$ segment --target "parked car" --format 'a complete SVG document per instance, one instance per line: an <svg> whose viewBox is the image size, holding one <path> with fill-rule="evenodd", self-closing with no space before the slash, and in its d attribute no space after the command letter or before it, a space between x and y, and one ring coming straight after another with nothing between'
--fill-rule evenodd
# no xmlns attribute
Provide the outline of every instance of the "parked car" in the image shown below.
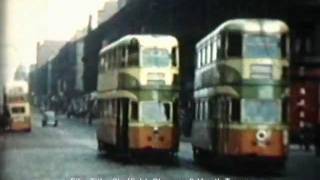
<svg viewBox="0 0 320 180"><path fill-rule="evenodd" d="M59 126L58 125L58 121L55 115L55 112L51 110L47 110L49 111L45 111L43 115L42 122L42 126L44 127L48 125L53 125L55 127Z"/></svg>

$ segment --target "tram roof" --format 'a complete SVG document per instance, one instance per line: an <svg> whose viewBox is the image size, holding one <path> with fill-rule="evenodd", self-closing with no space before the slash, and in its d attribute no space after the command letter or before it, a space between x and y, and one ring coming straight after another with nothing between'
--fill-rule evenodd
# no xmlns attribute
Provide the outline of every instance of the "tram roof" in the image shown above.
<svg viewBox="0 0 320 180"><path fill-rule="evenodd" d="M115 47L121 44L128 44L132 41L130 40L136 39L139 43L140 45L145 46L150 46L155 45L160 46L171 45L173 46L178 45L178 41L177 40L174 36L168 35L147 34L146 34L134 34L130 35L127 35L106 46L101 49L99 54L101 55L102 54L106 51Z"/></svg>
<svg viewBox="0 0 320 180"><path fill-rule="evenodd" d="M28 93L29 87L28 88L28 83L26 81L22 81L22 80L20 81L11 81L7 83L6 83L5 87L6 93L10 94L13 93L18 93L18 92L15 91L19 91L19 93L23 93ZM13 91L15 92L12 92Z"/></svg>
<svg viewBox="0 0 320 180"><path fill-rule="evenodd" d="M216 34L217 34L223 31L236 31L243 32L260 33L269 34L280 33L284 33L289 31L289 28L286 23L280 20L272 19L232 19L225 22L220 25L213 31L207 35L198 42L196 46L200 46L209 39Z"/></svg>

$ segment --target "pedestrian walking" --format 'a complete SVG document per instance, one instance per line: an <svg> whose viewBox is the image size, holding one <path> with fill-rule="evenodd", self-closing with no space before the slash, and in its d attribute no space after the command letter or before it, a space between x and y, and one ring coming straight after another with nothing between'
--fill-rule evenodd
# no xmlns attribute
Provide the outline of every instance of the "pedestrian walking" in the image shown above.
<svg viewBox="0 0 320 180"><path fill-rule="evenodd" d="M300 146L306 151L310 151L310 147L312 142L313 137L313 133L312 124L308 122L302 121L299 123L300 131Z"/></svg>

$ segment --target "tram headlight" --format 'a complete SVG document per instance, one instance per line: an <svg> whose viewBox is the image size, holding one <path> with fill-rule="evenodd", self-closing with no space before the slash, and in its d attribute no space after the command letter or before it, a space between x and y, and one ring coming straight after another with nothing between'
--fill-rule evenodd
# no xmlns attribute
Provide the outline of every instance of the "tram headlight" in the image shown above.
<svg viewBox="0 0 320 180"><path fill-rule="evenodd" d="M159 131L159 127L155 126L153 129L153 131L156 135Z"/></svg>
<svg viewBox="0 0 320 180"><path fill-rule="evenodd" d="M257 141L261 143L261 142L265 143L266 142L270 139L271 135L271 131L269 131L265 129L259 129L256 134L256 137Z"/></svg>
<svg viewBox="0 0 320 180"><path fill-rule="evenodd" d="M266 138L267 134L265 130L261 130L257 131L256 135L256 139L260 142L262 142L266 140Z"/></svg>

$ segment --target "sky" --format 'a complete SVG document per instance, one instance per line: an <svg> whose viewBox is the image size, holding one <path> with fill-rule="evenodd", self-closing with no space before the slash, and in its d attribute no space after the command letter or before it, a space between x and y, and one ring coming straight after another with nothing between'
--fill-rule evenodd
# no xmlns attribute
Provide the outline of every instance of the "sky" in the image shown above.
<svg viewBox="0 0 320 180"><path fill-rule="evenodd" d="M5 42L6 46L6 52L9 65L12 69L16 66L21 63L27 66L36 62L36 43L45 40L70 40L76 31L87 26L90 13L93 17L93 24L95 26L97 11L103 7L104 2L111 0L7 0L6 11L6 38Z"/></svg>

